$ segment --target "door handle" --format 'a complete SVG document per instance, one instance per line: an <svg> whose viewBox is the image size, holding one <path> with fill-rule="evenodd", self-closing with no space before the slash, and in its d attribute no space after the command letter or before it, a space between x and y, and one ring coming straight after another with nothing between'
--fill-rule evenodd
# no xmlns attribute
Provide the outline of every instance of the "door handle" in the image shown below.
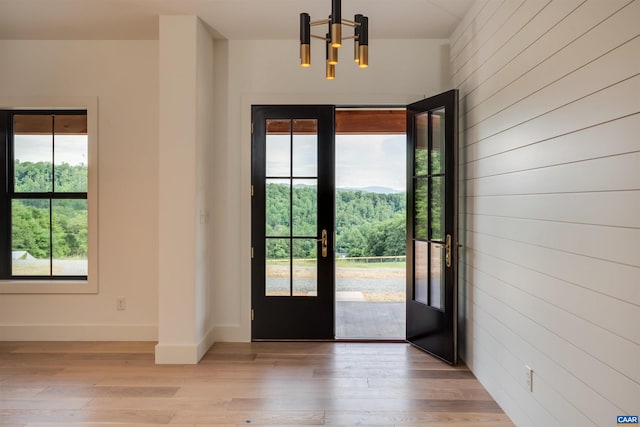
<svg viewBox="0 0 640 427"><path fill-rule="evenodd" d="M327 233L326 229L323 229L321 234L321 238L316 240L321 243L321 251L322 257L327 257L328 253L328 240Z"/></svg>
<svg viewBox="0 0 640 427"><path fill-rule="evenodd" d="M447 268L451 267L451 235L447 233L446 237L445 252L445 260Z"/></svg>

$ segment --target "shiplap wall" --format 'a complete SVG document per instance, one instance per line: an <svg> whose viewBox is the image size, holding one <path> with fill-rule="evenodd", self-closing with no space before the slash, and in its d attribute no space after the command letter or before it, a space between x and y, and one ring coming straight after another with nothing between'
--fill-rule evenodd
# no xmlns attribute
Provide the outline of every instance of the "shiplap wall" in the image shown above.
<svg viewBox="0 0 640 427"><path fill-rule="evenodd" d="M450 39L452 85L460 89L460 231L462 238L459 291L461 357L518 426L616 426L616 415L639 415L640 409L640 0L480 0L475 2ZM534 369L533 393L527 390L525 364Z"/></svg>

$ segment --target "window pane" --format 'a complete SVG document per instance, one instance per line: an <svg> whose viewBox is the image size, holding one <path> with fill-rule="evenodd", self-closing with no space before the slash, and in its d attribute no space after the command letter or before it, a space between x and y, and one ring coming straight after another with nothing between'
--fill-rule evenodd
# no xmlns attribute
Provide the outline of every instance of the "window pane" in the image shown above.
<svg viewBox="0 0 640 427"><path fill-rule="evenodd" d="M419 178L414 180L414 192L415 196L414 205L414 235L416 239L421 239L426 240L428 237L428 197L427 186L428 178Z"/></svg>
<svg viewBox="0 0 640 427"><path fill-rule="evenodd" d="M445 205L444 201L445 191L445 180L444 176L431 178L431 201L430 208L431 230L431 239L443 241L444 240L445 216Z"/></svg>
<svg viewBox="0 0 640 427"><path fill-rule="evenodd" d="M49 276L51 272L50 259L50 209L49 200L14 199L11 206L12 210L12 276Z"/></svg>
<svg viewBox="0 0 640 427"><path fill-rule="evenodd" d="M55 183L54 192L87 192L88 138L86 132L86 116L67 115L63 116L55 116L55 122L54 157L55 163L54 174Z"/></svg>
<svg viewBox="0 0 640 427"><path fill-rule="evenodd" d="M290 162L291 158L290 120L273 120L266 120L266 127L267 131L266 138L266 177L289 177L291 174Z"/></svg>
<svg viewBox="0 0 640 427"><path fill-rule="evenodd" d="M53 276L62 275L69 276L73 275L86 276L88 271L87 250L87 236L88 232L87 213L87 200L52 200L52 207L53 269Z"/></svg>
<svg viewBox="0 0 640 427"><path fill-rule="evenodd" d="M290 239L266 239L265 270L265 296L290 296L290 281L291 277L290 266Z"/></svg>
<svg viewBox="0 0 640 427"><path fill-rule="evenodd" d="M427 160L428 138L428 113L420 113L415 116L416 136L415 158L414 175L418 176L427 174Z"/></svg>
<svg viewBox="0 0 640 427"><path fill-rule="evenodd" d="M317 235L317 179L310 180L294 179L293 182L293 236L301 236L312 237Z"/></svg>
<svg viewBox="0 0 640 427"><path fill-rule="evenodd" d="M16 192L52 192L52 155L53 145L52 122L53 115L15 115L13 121L14 142L13 146L14 158L14 188Z"/></svg>
<svg viewBox="0 0 640 427"><path fill-rule="evenodd" d="M429 259L428 254L428 243L424 242L414 241L414 300L424 304L428 304L429 291L428 276L429 278L428 263Z"/></svg>
<svg viewBox="0 0 640 427"><path fill-rule="evenodd" d="M293 121L293 176L302 177L317 177L317 119L298 119Z"/></svg>
<svg viewBox="0 0 640 427"><path fill-rule="evenodd" d="M432 148L430 152L431 174L439 174L445 172L445 108L432 111Z"/></svg>
<svg viewBox="0 0 640 427"><path fill-rule="evenodd" d="M442 309L442 301L444 290L444 279L445 267L444 263L445 259L444 252L444 245L433 243L431 245L430 261L431 259L429 278L430 306L435 308Z"/></svg>
<svg viewBox="0 0 640 427"><path fill-rule="evenodd" d="M290 183L289 179L270 179L266 181L266 228L265 230L266 236L273 236L288 237L290 234Z"/></svg>
<svg viewBox="0 0 640 427"><path fill-rule="evenodd" d="M318 244L315 239L293 239L293 282L292 284L294 296L317 296L317 259L316 257Z"/></svg>

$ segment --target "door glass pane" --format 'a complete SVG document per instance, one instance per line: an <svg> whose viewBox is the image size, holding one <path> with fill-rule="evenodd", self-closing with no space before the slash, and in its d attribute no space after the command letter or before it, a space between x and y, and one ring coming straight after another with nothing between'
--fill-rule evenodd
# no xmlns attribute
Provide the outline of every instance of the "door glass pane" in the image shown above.
<svg viewBox="0 0 640 427"><path fill-rule="evenodd" d="M317 296L317 259L316 257L318 244L315 239L293 239L293 276L292 287L294 296Z"/></svg>
<svg viewBox="0 0 640 427"><path fill-rule="evenodd" d="M87 251L87 200L52 200L52 220L53 230L52 234L53 242L52 246L53 252L53 275L73 275L86 276L88 272Z"/></svg>
<svg viewBox="0 0 640 427"><path fill-rule="evenodd" d="M293 142L292 146L293 158L293 176L300 177L317 177L317 119L297 119L293 121Z"/></svg>
<svg viewBox="0 0 640 427"><path fill-rule="evenodd" d="M312 237L317 235L317 179L293 179L293 204L292 208L293 218L293 236L303 236Z"/></svg>
<svg viewBox="0 0 640 427"><path fill-rule="evenodd" d="M428 243L418 241L414 241L414 300L421 303L428 304L429 293L428 284L429 271L428 264L429 259L428 254Z"/></svg>
<svg viewBox="0 0 640 427"><path fill-rule="evenodd" d="M49 276L51 272L50 259L50 209L49 200L15 199L12 202L12 275L17 276Z"/></svg>
<svg viewBox="0 0 640 427"><path fill-rule="evenodd" d="M290 179L266 179L266 190L265 199L266 207L265 211L266 221L265 236L271 236L288 237L290 234Z"/></svg>
<svg viewBox="0 0 640 427"><path fill-rule="evenodd" d="M52 135L53 115L14 115L14 142L14 187L16 192L52 192L53 134Z"/></svg>
<svg viewBox="0 0 640 427"><path fill-rule="evenodd" d="M444 173L445 169L445 138L445 109L443 108L432 111L431 119L432 119L431 127L432 137L432 147L430 153L431 174L437 174Z"/></svg>
<svg viewBox="0 0 640 427"><path fill-rule="evenodd" d="M428 237L428 193L427 188L428 178L418 178L414 180L414 237L417 239L421 239L426 240Z"/></svg>
<svg viewBox="0 0 640 427"><path fill-rule="evenodd" d="M291 170L290 166L291 162L291 151L290 120L270 119L265 122L267 132L266 137L266 177L289 177Z"/></svg>
<svg viewBox="0 0 640 427"><path fill-rule="evenodd" d="M290 243L290 239L272 239L266 239L265 246L265 296L290 296L290 282L291 278L290 267L290 256L291 250Z"/></svg>
<svg viewBox="0 0 640 427"><path fill-rule="evenodd" d="M54 150L55 168L54 173L55 185L54 192L87 192L88 139L86 129L86 115L65 115L55 117L55 131Z"/></svg>
<svg viewBox="0 0 640 427"><path fill-rule="evenodd" d="M430 305L435 308L442 309L442 302L444 290L445 257L444 250L444 245L436 243L430 243L431 247L430 260L431 258L429 277L429 283Z"/></svg>
<svg viewBox="0 0 640 427"><path fill-rule="evenodd" d="M430 178L431 186L430 221L431 219L431 239L443 241L444 240L445 216L445 206L444 202L445 192L445 177L443 176Z"/></svg>
<svg viewBox="0 0 640 427"><path fill-rule="evenodd" d="M428 134L428 113L424 113L420 113L415 116L416 135L415 142L415 158L414 175L419 176L428 174L427 164Z"/></svg>

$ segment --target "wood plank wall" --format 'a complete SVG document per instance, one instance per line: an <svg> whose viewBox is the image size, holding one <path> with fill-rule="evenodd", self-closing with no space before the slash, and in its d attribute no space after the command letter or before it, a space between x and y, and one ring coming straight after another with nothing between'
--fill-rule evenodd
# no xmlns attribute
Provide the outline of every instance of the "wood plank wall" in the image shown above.
<svg viewBox="0 0 640 427"><path fill-rule="evenodd" d="M460 90L461 107L460 140L461 234L464 238L460 261L460 295L462 356L474 373L518 426L603 426L616 424L616 415L637 414L640 403L640 0L562 0L477 0L450 38L451 84ZM524 364L534 368L533 392L528 392Z"/></svg>

